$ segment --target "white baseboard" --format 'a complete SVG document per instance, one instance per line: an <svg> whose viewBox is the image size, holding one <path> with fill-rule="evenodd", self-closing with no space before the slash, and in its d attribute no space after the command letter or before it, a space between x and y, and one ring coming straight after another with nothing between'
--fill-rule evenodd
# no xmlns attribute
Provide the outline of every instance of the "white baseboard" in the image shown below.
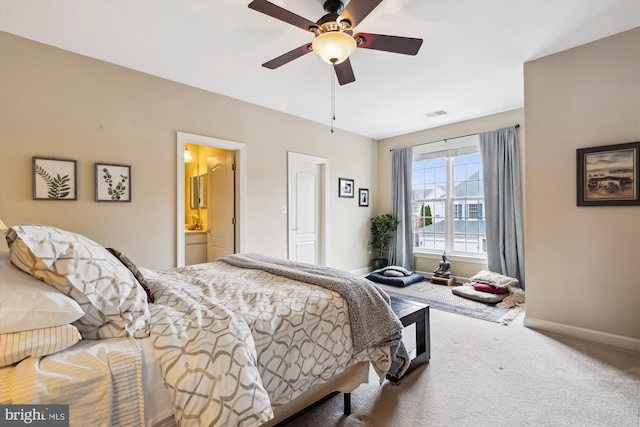
<svg viewBox="0 0 640 427"><path fill-rule="evenodd" d="M633 351L640 352L640 339L612 334L573 326L537 319L525 316L524 321L524 326L532 329L536 329L587 340L614 346Z"/></svg>

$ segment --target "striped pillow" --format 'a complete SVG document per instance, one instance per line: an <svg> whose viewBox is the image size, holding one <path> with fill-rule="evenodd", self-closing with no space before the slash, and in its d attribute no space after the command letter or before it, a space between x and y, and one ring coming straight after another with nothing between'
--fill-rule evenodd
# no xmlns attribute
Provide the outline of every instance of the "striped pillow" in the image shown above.
<svg viewBox="0 0 640 427"><path fill-rule="evenodd" d="M81 340L81 336L77 328L70 324L58 326L31 330L4 334L0 334L0 367L7 366L18 362L28 357L39 357L55 353L70 347Z"/></svg>
<svg viewBox="0 0 640 427"><path fill-rule="evenodd" d="M7 241L10 247L11 262L22 270L52 286L75 300L86 314L73 323L85 339L99 339L131 336L136 337L145 337L149 335L149 325L150 315L145 293L131 272L116 258L103 247L81 235L42 225L23 225L12 227L7 234Z"/></svg>

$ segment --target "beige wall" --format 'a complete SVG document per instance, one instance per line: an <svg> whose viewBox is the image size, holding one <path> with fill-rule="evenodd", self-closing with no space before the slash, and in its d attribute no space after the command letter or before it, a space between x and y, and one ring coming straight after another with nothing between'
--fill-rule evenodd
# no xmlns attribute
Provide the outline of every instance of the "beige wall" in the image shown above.
<svg viewBox="0 0 640 427"><path fill-rule="evenodd" d="M516 109L502 113L403 135L390 138L379 141L378 150L378 178L377 182L379 202L378 207L378 213L391 213L392 200L391 191L391 149L412 146L438 141L443 139L483 132L520 124L520 127L517 132L519 141L521 165L524 165L523 159L524 147L524 113L522 109ZM486 262L464 262L450 255L449 259L452 263L452 274L462 281L480 271L487 268ZM423 272L431 272L437 268L441 259L440 255L428 256L417 255L415 259L415 270Z"/></svg>
<svg viewBox="0 0 640 427"><path fill-rule="evenodd" d="M640 28L632 30L525 64L526 178L526 238L527 318L626 337L640 338L640 207L576 207L576 148L640 141Z"/></svg>
<svg viewBox="0 0 640 427"><path fill-rule="evenodd" d="M370 208L358 207L357 199L337 198L337 177L353 178L356 186L369 188L375 194L374 167L376 160L375 140L338 130L332 135L326 124L319 124L47 46L0 32L0 218L9 225L25 222L45 223L84 234L105 246L117 247L139 265L150 268L169 268L176 264L176 132L180 131L244 143L247 147L247 251L264 253L285 258L287 254L286 216L281 213L281 206L287 204L287 151L329 158L330 192L329 265L350 270L365 268L369 261L367 251L368 223L375 206L375 195ZM33 201L31 194L31 159L33 155L76 159L78 164L79 201ZM94 198L94 162L132 165L132 203L95 203Z"/></svg>
<svg viewBox="0 0 640 427"><path fill-rule="evenodd" d="M10 225L27 221L46 223L83 233L104 245L119 248L140 265L151 268L167 268L175 265L176 131L184 131L248 144L247 208L248 218L247 250L286 257L286 218L279 210L286 202L286 151L330 158L330 212L330 264L348 270L363 268L368 264L367 245L370 217L391 210L391 149L518 124L524 162L527 318L625 337L640 338L640 207L575 207L575 148L640 141L640 28L525 64L525 108L383 140L377 145L370 139L339 131L331 136L326 125L314 123L260 107L0 33L0 218ZM35 155L78 159L79 200L74 202L32 201L31 196L31 157ZM94 162L132 164L132 203L94 203ZM338 199L334 191L338 177L354 178L356 186L371 189L371 208L358 208L356 199ZM485 266L478 264L454 263L455 275L467 277ZM433 271L439 259L417 259L416 270Z"/></svg>

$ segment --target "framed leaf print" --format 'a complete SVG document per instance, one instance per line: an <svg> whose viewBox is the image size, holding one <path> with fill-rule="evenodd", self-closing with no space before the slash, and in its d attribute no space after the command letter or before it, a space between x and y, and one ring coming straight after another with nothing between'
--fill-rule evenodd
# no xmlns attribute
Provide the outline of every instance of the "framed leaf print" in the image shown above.
<svg viewBox="0 0 640 427"><path fill-rule="evenodd" d="M33 200L77 200L77 160L40 157L33 156L32 159L32 188Z"/></svg>
<svg viewBox="0 0 640 427"><path fill-rule="evenodd" d="M122 165L102 163L95 163L95 170L96 201L119 202L131 202L131 167L127 165Z"/></svg>

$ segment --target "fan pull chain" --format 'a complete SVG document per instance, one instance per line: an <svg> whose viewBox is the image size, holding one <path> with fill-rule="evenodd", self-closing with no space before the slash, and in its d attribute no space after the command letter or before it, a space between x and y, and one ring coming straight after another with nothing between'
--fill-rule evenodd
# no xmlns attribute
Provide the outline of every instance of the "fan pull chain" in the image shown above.
<svg viewBox="0 0 640 427"><path fill-rule="evenodd" d="M335 119L335 72L334 67L335 69L335 64L331 64L333 65L330 67L331 79L331 127L330 131L333 135L334 131L334 127L333 127Z"/></svg>

